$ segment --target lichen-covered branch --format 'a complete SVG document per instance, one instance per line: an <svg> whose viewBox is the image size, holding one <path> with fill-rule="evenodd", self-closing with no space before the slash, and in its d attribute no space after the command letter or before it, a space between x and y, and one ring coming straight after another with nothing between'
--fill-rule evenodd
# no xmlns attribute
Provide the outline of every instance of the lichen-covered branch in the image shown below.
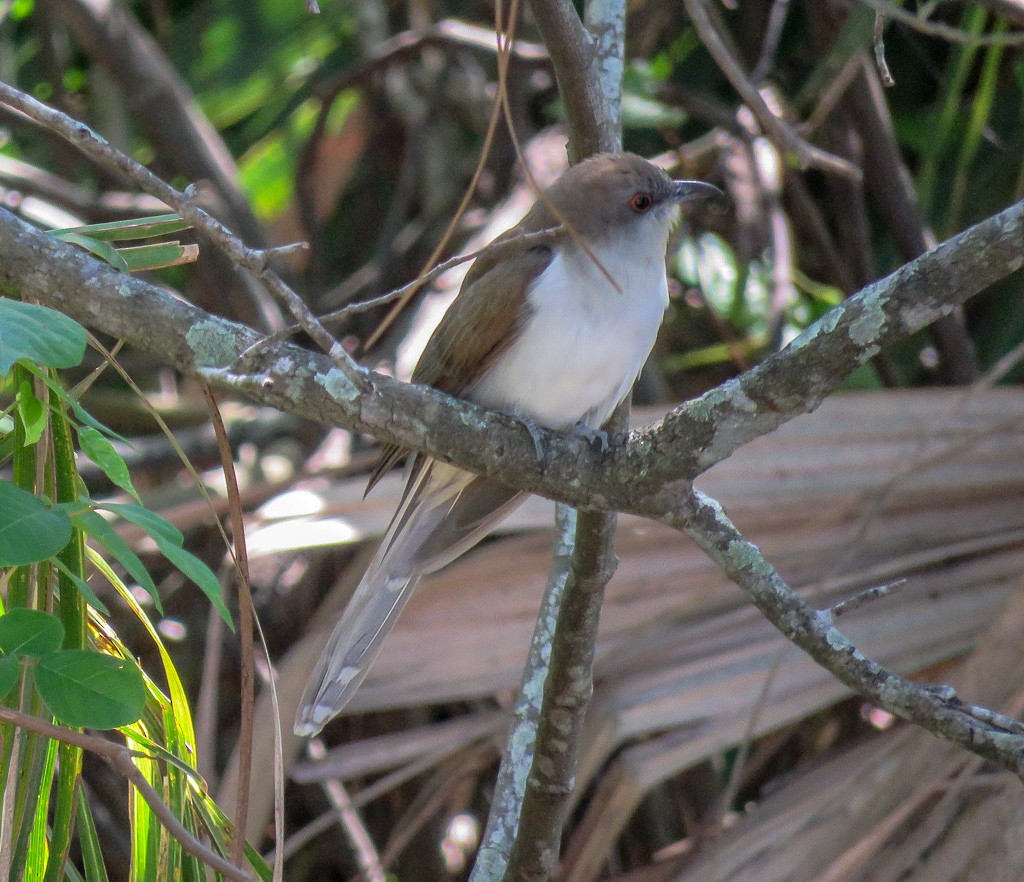
<svg viewBox="0 0 1024 882"><path fill-rule="evenodd" d="M742 536L717 502L695 491L685 494L675 516L668 521L686 532L748 596L781 633L858 694L903 719L916 723L937 735L998 764L1024 778L1024 724L984 708L976 708L959 700L951 687L920 686L889 671L863 655L834 625L830 610L813 610L796 595L754 545Z"/></svg>
<svg viewBox="0 0 1024 882"><path fill-rule="evenodd" d="M544 689L544 699L538 723L533 761L520 813L519 826L508 864L505 882L547 882L557 865L564 815L573 792L579 743L585 714L593 690L592 669L597 630L605 587L618 564L613 551L615 516L591 511L579 513L573 559L558 617Z"/></svg>
<svg viewBox="0 0 1024 882"><path fill-rule="evenodd" d="M621 149L617 116L609 108L609 97L605 92L600 75L600 66L596 64L599 42L584 26L571 0L531 0L530 7L550 56L561 96L564 102L569 135L570 160L574 162L593 154Z"/></svg>
<svg viewBox="0 0 1024 882"><path fill-rule="evenodd" d="M374 434L383 440L411 447L472 470L490 473L524 489L578 506L622 511L658 518L675 508L673 482L690 480L749 441L814 408L860 364L1024 265L1024 205L1023 201L961 233L836 307L787 347L744 374L675 409L657 425L631 433L629 443L604 452L578 435L542 431L539 436L546 457L538 461L530 432L515 419L422 387L409 385L355 366L344 373L331 358L280 341L253 350L262 338L252 329L211 315L138 278L131 277L39 231L0 208L0 282L95 328L144 349L187 375L203 375L214 388L234 391L270 406L328 424ZM250 364L241 359L249 350L258 353Z"/></svg>
<svg viewBox="0 0 1024 882"><path fill-rule="evenodd" d="M487 825L469 882L486 882L504 877L510 852L516 835L523 800L532 763L545 684L549 669L551 647L573 554L577 523L576 510L560 504L556 509L555 542L552 564L544 596L539 610L518 696L512 712L510 729L496 782Z"/></svg>

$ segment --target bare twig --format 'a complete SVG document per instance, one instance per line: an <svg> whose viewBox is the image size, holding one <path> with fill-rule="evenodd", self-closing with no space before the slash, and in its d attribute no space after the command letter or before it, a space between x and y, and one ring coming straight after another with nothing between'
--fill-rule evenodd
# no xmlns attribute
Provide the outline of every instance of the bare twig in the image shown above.
<svg viewBox="0 0 1024 882"><path fill-rule="evenodd" d="M373 844L372 840L342 782L338 778L322 782L323 789L334 809L335 816L348 840L364 878L369 882L384 882L385 876L381 858ZM312 760L322 760L326 755L326 749L321 739L315 738L307 743L307 753Z"/></svg>
<svg viewBox="0 0 1024 882"><path fill-rule="evenodd" d="M900 579L893 582L878 586L874 586L864 590L853 596L832 606L829 611L834 619L858 608L866 603L892 595L906 584L907 579Z"/></svg>
<svg viewBox="0 0 1024 882"><path fill-rule="evenodd" d="M10 106L62 136L99 164L122 174L144 191L162 200L196 228L206 234L231 259L263 280L270 291L286 305L312 339L328 353L349 381L358 386L362 384L362 372L340 344L329 334L309 311L300 297L274 273L268 269L266 251L247 247L220 222L194 204L191 184L183 193L166 183L140 164L114 148L87 126L44 104L4 83L0 83L0 102Z"/></svg>
<svg viewBox="0 0 1024 882"><path fill-rule="evenodd" d="M604 589L617 564L613 550L615 517L584 511L578 517L574 554L556 625L534 747L534 756L522 803L516 839L509 857L506 881L531 882L550 879L557 864L564 816L574 787L578 747L584 715L592 693L592 670L594 647Z"/></svg>
<svg viewBox="0 0 1024 882"><path fill-rule="evenodd" d="M856 179L861 177L860 169L843 159L814 146L802 139L792 127L773 113L756 87L750 80L719 32L703 0L684 0L686 10L701 40L723 73L750 109L767 136L784 155L795 157L802 168L813 167Z"/></svg>
<svg viewBox="0 0 1024 882"><path fill-rule="evenodd" d="M532 233L527 233L492 243L471 253L456 256L440 263L410 283L371 299L352 303L319 317L319 321L326 326L351 316L403 298L455 267L485 254L497 256L507 251L512 252L525 245L554 244L564 232L564 227L558 226ZM259 345L264 347L270 343L285 339L303 329L298 325L292 325L264 339Z"/></svg>
<svg viewBox="0 0 1024 882"><path fill-rule="evenodd" d="M923 34L945 40L949 42L977 46L1024 46L1024 33L994 33L982 35L976 35L951 26L939 21L935 21L915 15L888 0L858 0L877 11L880 15L901 23Z"/></svg>
<svg viewBox="0 0 1024 882"><path fill-rule="evenodd" d="M366 342L364 348L371 349L415 294L425 283L426 276L444 251L475 192L491 149L501 113L504 92L499 84L498 94L495 99L477 164L470 182L444 233L412 284L406 286L402 294ZM502 21L500 1L495 7L495 34L499 72L507 62L512 49L519 0L514 0L508 23ZM501 34L507 35L502 43Z"/></svg>
<svg viewBox="0 0 1024 882"><path fill-rule="evenodd" d="M901 718L924 726L930 731L1024 777L1024 738L1021 723L986 709L977 709L960 701L950 686L921 687L899 676L863 656L831 622L829 611L815 611L804 603L763 557L758 549L738 532L717 502L695 491L685 494L673 523L685 532L716 562L783 634L857 693Z"/></svg>
<svg viewBox="0 0 1024 882"><path fill-rule="evenodd" d="M63 743L74 745L102 757L131 783L137 789L153 812L185 852L192 855L226 877L237 882L254 882L255 878L219 855L197 840L174 814L132 761L133 753L129 748L106 739L54 725L40 718L11 709L0 707L0 720L22 729L28 730Z"/></svg>
<svg viewBox="0 0 1024 882"><path fill-rule="evenodd" d="M556 509L555 543L551 567L524 669L522 681L512 713L512 720L494 789L494 796L481 846L469 882L484 882L504 878L509 856L516 833L530 767L544 692L544 683L550 667L549 647L552 642L571 562L577 519L575 510L561 504Z"/></svg>
<svg viewBox="0 0 1024 882"><path fill-rule="evenodd" d="M789 7L789 0L774 0L770 9L764 37L758 59L750 75L750 80L755 86L759 86L771 70L774 64L775 56L784 27Z"/></svg>
<svg viewBox="0 0 1024 882"><path fill-rule="evenodd" d="M885 55L884 35L885 19L881 12L876 12L873 30L873 40L875 61L882 84L887 87L893 87L895 82L888 65Z"/></svg>

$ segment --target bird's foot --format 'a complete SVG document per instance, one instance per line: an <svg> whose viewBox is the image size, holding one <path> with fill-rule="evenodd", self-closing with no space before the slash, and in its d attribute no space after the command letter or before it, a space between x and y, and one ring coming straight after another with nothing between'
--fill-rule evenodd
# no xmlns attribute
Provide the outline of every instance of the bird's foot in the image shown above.
<svg viewBox="0 0 1024 882"><path fill-rule="evenodd" d="M522 413L514 411L512 414L528 431L533 442L538 461L543 465L547 465L547 456L541 439L542 427L530 417Z"/></svg>
<svg viewBox="0 0 1024 882"><path fill-rule="evenodd" d="M610 438L608 433L601 429L593 429L582 423L578 423L575 427L575 432L586 440L593 446L599 446L602 454L607 452L610 445Z"/></svg>

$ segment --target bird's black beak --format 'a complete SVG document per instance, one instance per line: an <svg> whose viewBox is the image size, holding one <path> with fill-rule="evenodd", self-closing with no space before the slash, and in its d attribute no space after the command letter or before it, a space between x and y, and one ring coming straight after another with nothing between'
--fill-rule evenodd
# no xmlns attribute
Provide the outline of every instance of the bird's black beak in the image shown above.
<svg viewBox="0 0 1024 882"><path fill-rule="evenodd" d="M700 181L677 180L673 182L673 197L675 202L679 203L710 198L724 198L724 193L716 186Z"/></svg>

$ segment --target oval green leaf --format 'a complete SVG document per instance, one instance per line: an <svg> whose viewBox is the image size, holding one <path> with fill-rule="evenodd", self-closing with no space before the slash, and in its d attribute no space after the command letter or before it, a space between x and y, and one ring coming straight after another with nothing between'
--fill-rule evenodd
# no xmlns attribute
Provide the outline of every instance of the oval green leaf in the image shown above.
<svg viewBox="0 0 1024 882"><path fill-rule="evenodd" d="M60 649L63 641L65 630L61 621L54 616L43 611L20 608L14 608L0 616L0 651L7 655L27 655L37 657L45 656Z"/></svg>
<svg viewBox="0 0 1024 882"><path fill-rule="evenodd" d="M86 341L86 330L75 321L50 308L0 297L0 376L9 373L15 362L22 358L44 367L69 368L79 364L84 356Z"/></svg>
<svg viewBox="0 0 1024 882"><path fill-rule="evenodd" d="M72 525L68 514L58 509L51 509L41 499L5 481L0 481L0 567L19 566L43 561L61 551L71 538Z"/></svg>
<svg viewBox="0 0 1024 882"><path fill-rule="evenodd" d="M110 729L136 722L141 716L144 708L146 692L141 673L133 661L86 650L64 650L40 659L35 670L35 680L38 691L52 714L66 725L82 728Z"/></svg>

